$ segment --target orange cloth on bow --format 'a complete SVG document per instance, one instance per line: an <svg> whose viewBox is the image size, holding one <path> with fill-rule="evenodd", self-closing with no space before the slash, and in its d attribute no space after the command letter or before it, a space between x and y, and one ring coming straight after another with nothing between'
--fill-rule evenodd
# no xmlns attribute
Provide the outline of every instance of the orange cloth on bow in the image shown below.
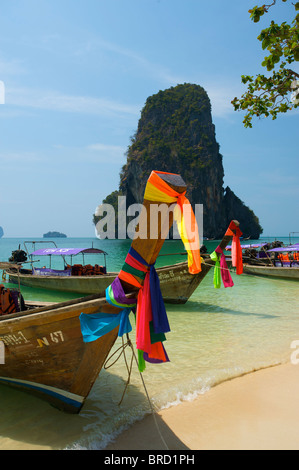
<svg viewBox="0 0 299 470"><path fill-rule="evenodd" d="M197 222L189 200L185 196L186 192L179 193L173 189L163 180L159 176L159 174L173 174L169 173L156 171L152 171L145 189L144 199L157 202L173 203L177 203L174 213L174 217L177 223L180 235L188 254L188 265L190 274L195 274L201 271L200 244L199 239Z"/></svg>

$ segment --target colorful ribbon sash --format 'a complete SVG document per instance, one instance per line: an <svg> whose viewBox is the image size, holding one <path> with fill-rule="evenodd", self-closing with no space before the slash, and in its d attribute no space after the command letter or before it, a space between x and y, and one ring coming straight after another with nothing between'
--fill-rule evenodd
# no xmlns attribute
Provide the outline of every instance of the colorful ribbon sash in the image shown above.
<svg viewBox="0 0 299 470"><path fill-rule="evenodd" d="M102 312L94 314L87 314L81 313L79 318L84 342L91 342L100 338L119 326L118 336L120 337L132 331L132 327L129 320L129 314L136 305L136 299L129 299L126 297L119 279L117 277L106 290L106 299L108 303L122 310L117 314L110 314Z"/></svg>
<svg viewBox="0 0 299 470"><path fill-rule="evenodd" d="M229 271L228 268L225 256L222 249L218 246L214 252L210 256L213 261L215 261L214 276L213 280L215 288L221 288L221 278L225 288L234 286L234 284Z"/></svg>
<svg viewBox="0 0 299 470"><path fill-rule="evenodd" d="M81 313L80 320L84 342L93 341L119 326L119 337L132 330L129 320L129 314L136 304L136 300L127 299L122 287L121 280L134 286L139 289L137 301L136 318L136 343L138 351L139 370L144 371L146 361L154 363L168 362L169 358L162 343L166 340L165 333L169 332L170 328L160 288L159 278L153 264L148 264L139 253L131 247L119 276L114 281L106 290L106 301L121 310L118 314L97 313L92 315ZM190 274L195 274L201 271L200 247L197 223L191 205L185 196L185 192L181 194L171 188L159 175L167 173L152 171L145 190L144 200L170 204L175 203L174 215L180 235L188 255L188 266Z"/></svg>
<svg viewBox="0 0 299 470"><path fill-rule="evenodd" d="M166 182L159 177L159 174L170 174L165 172L152 171L146 186L144 197L145 200L166 203L176 203L174 211L174 218L177 223L179 233L188 254L188 265L190 274L195 274L201 271L200 244L196 219L189 200L185 197L186 191L183 193L179 193L171 188Z"/></svg>
<svg viewBox="0 0 299 470"><path fill-rule="evenodd" d="M139 369L144 370L145 366L144 359L148 362L165 362L170 361L168 357L162 343L166 340L165 333L169 332L170 328L160 288L159 278L153 264L149 265L134 248L131 247L127 256L123 267L119 274L118 278L139 288L137 303L136 320L136 343L138 351L139 363ZM136 279L132 273L145 281L143 285Z"/></svg>
<svg viewBox="0 0 299 470"><path fill-rule="evenodd" d="M237 268L236 269L236 273L239 275L243 273L243 267L242 250L240 240L240 238L243 234L240 229L240 228L235 225L234 221L233 220L230 224L228 229L225 235L229 236L233 236L231 253L232 259L232 266Z"/></svg>

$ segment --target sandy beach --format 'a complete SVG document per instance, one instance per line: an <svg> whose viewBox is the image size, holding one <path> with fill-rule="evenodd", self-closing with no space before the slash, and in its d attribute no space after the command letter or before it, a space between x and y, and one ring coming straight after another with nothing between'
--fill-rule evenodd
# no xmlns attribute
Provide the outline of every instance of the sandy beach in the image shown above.
<svg viewBox="0 0 299 470"><path fill-rule="evenodd" d="M288 364L261 370L220 384L192 402L185 402L177 406L163 410L156 415L156 422L151 414L123 433L107 450L241 450L299 450L299 366Z"/></svg>
<svg viewBox="0 0 299 470"><path fill-rule="evenodd" d="M209 450L299 450L299 366L287 364L261 370L221 383L191 402L185 402L159 412L153 418L151 414L127 430L105 449L105 451L132 450L166 451ZM57 428L51 420L49 424L50 437L43 441L37 437L35 441L26 439L23 434L9 434L1 439L0 450L54 450L64 448L62 441L69 432L69 419L62 426L59 421L58 426L61 432L57 433ZM31 437L36 432L33 426L29 432ZM62 419L58 411L56 419Z"/></svg>

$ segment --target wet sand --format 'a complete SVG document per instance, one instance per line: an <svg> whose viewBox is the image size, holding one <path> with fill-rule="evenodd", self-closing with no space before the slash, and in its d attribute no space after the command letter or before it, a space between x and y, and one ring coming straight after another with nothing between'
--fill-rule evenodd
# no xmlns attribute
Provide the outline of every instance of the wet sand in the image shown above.
<svg viewBox="0 0 299 470"><path fill-rule="evenodd" d="M236 378L218 385L191 402L185 402L157 413L154 420L153 414L148 416L124 432L104 450L114 452L118 450L158 450L162 451L175 450L179 451L194 450L299 450L299 366L287 364L265 369ZM19 439L1 437L0 450L51 450L64 448L63 441L65 429L61 426L61 434L57 433L57 427L50 423L48 432L52 432L52 442L44 443L37 438L34 443L29 444Z"/></svg>
<svg viewBox="0 0 299 470"><path fill-rule="evenodd" d="M288 364L265 369L236 378L218 385L192 402L185 402L177 406L163 410L156 415L156 420L150 415L119 436L117 440L108 446L106 450L258 450L299 450L299 366Z"/></svg>

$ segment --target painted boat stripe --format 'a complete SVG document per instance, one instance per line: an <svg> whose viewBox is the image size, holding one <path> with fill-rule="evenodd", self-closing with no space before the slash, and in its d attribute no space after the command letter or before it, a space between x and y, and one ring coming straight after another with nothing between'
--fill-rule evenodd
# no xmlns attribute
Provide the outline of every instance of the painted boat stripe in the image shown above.
<svg viewBox="0 0 299 470"><path fill-rule="evenodd" d="M58 398L66 403L70 404L77 407L81 406L84 400L84 397L53 387L24 380L4 377L0 377L0 381L4 382L23 386L35 390L44 392L44 393Z"/></svg>

